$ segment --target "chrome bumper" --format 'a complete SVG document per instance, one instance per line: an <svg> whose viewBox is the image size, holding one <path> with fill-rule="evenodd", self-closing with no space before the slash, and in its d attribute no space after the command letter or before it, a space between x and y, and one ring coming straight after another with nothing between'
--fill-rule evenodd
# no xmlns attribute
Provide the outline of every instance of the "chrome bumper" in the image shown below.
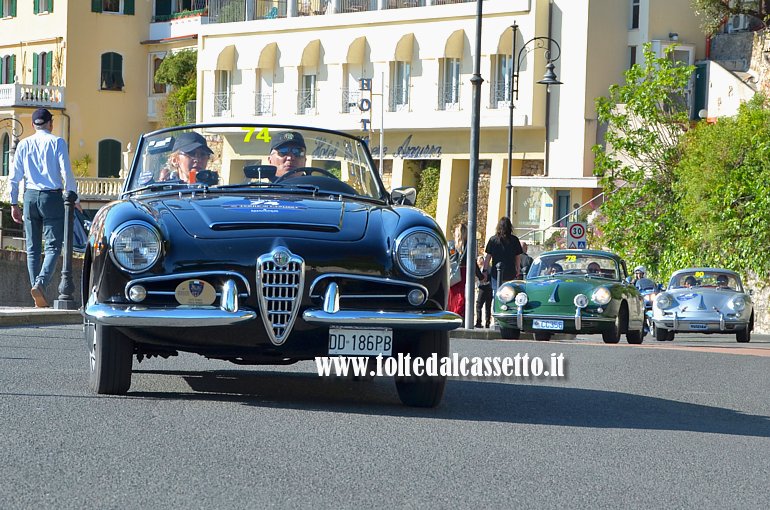
<svg viewBox="0 0 770 510"><path fill-rule="evenodd" d="M225 326L253 320L257 317L257 313L253 310L245 308L230 312L216 307L203 307L187 308L183 307L171 308L149 308L135 305L88 304L83 313L84 317L98 322L105 325L132 327L180 327Z"/></svg>
<svg viewBox="0 0 770 510"><path fill-rule="evenodd" d="M712 314L706 317L683 317L674 311L673 316L665 316L660 319L652 318L657 328L658 327L680 332L693 332L704 331L713 332L717 331L722 332L733 332L742 330L748 327L749 323L748 321L737 320L726 317L724 313ZM699 325L699 327L694 328L690 325ZM729 329L727 325L731 326Z"/></svg>
<svg viewBox="0 0 770 510"><path fill-rule="evenodd" d="M149 308L136 305L88 304L83 314L86 319L93 320L105 325L131 327L181 327L226 326L256 319L259 314L254 310L243 308L231 312L215 307L201 307ZM303 318L308 324L325 325L345 325L365 327L381 327L419 329L447 331L462 327L463 321L459 315L449 312L413 312L341 311L332 313L310 308L303 313Z"/></svg>
<svg viewBox="0 0 770 510"><path fill-rule="evenodd" d="M516 314L516 325L518 330L523 330L524 324L524 319L531 320L539 319L544 320L561 320L567 322L574 321L576 331L582 330L583 322L589 323L614 322L615 318L599 317L583 317L581 308L576 308L576 312L574 316L566 315L547 315L543 314L539 315L530 314L524 315L522 307L517 307ZM495 318L507 319L511 317L511 313L494 313L491 315Z"/></svg>
<svg viewBox="0 0 770 510"><path fill-rule="evenodd" d="M344 325L366 327L381 327L418 329L447 331L456 329L462 326L464 320L457 314L445 311L433 312L395 312L373 311L343 311L331 312L315 309L308 309L303 314L303 318L307 323L321 325Z"/></svg>

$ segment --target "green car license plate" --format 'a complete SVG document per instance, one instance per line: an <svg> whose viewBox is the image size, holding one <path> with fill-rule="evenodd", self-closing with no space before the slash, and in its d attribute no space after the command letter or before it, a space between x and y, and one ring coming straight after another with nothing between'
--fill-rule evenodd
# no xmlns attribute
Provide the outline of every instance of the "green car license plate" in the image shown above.
<svg viewBox="0 0 770 510"><path fill-rule="evenodd" d="M563 320L542 320L535 319L533 322L533 329L552 330L563 330Z"/></svg>

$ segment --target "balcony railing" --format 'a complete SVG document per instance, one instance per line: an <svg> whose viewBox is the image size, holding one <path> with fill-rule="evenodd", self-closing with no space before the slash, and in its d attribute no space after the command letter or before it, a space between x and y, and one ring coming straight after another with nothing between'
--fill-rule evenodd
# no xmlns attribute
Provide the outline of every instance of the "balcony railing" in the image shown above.
<svg viewBox="0 0 770 510"><path fill-rule="evenodd" d="M321 15L326 13L328 6L333 0L298 0L298 16L306 16Z"/></svg>
<svg viewBox="0 0 770 510"><path fill-rule="evenodd" d="M78 195L81 200L112 200L117 199L122 189L124 180L123 178L106 178L76 177L78 191Z"/></svg>
<svg viewBox="0 0 770 510"><path fill-rule="evenodd" d="M33 85L16 83L0 85L0 107L37 107L64 108L64 104L65 87L41 85Z"/></svg>
<svg viewBox="0 0 770 510"><path fill-rule="evenodd" d="M357 89L353 89L343 88L341 91L342 95L341 102L341 108L340 113L360 113L358 107L358 103L361 98L361 91Z"/></svg>
<svg viewBox="0 0 770 510"><path fill-rule="evenodd" d="M504 108L508 108L510 104L511 92L511 88L508 83L500 82L492 82L490 86L490 108L495 109Z"/></svg>
<svg viewBox="0 0 770 510"><path fill-rule="evenodd" d="M287 17L287 0L209 0L208 19L209 23L223 23L247 21L262 19L270 19L283 18Z"/></svg>
<svg viewBox="0 0 770 510"><path fill-rule="evenodd" d="M231 93L215 93L214 96L214 117L231 116Z"/></svg>
<svg viewBox="0 0 770 510"><path fill-rule="evenodd" d="M314 89L299 89L297 97L298 102L297 115L312 115L316 114L316 94Z"/></svg>
<svg viewBox="0 0 770 510"><path fill-rule="evenodd" d="M256 93L255 96L255 115L272 115L273 111L273 98L272 94L262 93Z"/></svg>
<svg viewBox="0 0 770 510"><path fill-rule="evenodd" d="M377 10L377 0L340 0L338 13L347 13Z"/></svg>
<svg viewBox="0 0 770 510"><path fill-rule="evenodd" d="M209 0L192 0L189 9L173 12L169 14L159 15L153 15L151 22L163 22L193 16L204 16L207 14L208 4Z"/></svg>
<svg viewBox="0 0 770 510"><path fill-rule="evenodd" d="M392 86L390 90L389 107L389 112L396 112L409 111L409 86Z"/></svg>
<svg viewBox="0 0 770 510"><path fill-rule="evenodd" d="M388 9L395 9L415 7L421 7L426 5L426 0L389 0L388 5Z"/></svg>
<svg viewBox="0 0 770 510"><path fill-rule="evenodd" d="M446 83L439 88L438 107L439 110L453 110L455 111L460 110L460 83Z"/></svg>

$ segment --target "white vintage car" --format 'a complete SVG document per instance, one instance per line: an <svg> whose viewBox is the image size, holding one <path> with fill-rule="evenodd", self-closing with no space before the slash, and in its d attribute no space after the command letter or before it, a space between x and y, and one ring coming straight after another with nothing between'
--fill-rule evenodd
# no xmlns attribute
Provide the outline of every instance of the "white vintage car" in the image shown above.
<svg viewBox="0 0 770 510"><path fill-rule="evenodd" d="M689 268L673 272L666 290L657 296L653 304L653 319L656 339L660 341L673 340L675 333L734 333L738 342L749 342L754 323L753 305L750 292L745 291L739 275L732 271L716 268Z"/></svg>

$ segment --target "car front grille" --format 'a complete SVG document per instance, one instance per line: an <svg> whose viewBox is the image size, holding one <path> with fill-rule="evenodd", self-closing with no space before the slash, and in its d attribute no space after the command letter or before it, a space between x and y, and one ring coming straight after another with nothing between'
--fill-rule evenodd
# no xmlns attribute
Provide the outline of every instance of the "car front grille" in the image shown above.
<svg viewBox="0 0 770 510"><path fill-rule="evenodd" d="M280 345L285 341L291 331L296 319L299 308L304 285L304 260L300 257L291 253L287 248L277 247L270 253L260 256L257 261L257 295L260 312L267 332L273 344Z"/></svg>

